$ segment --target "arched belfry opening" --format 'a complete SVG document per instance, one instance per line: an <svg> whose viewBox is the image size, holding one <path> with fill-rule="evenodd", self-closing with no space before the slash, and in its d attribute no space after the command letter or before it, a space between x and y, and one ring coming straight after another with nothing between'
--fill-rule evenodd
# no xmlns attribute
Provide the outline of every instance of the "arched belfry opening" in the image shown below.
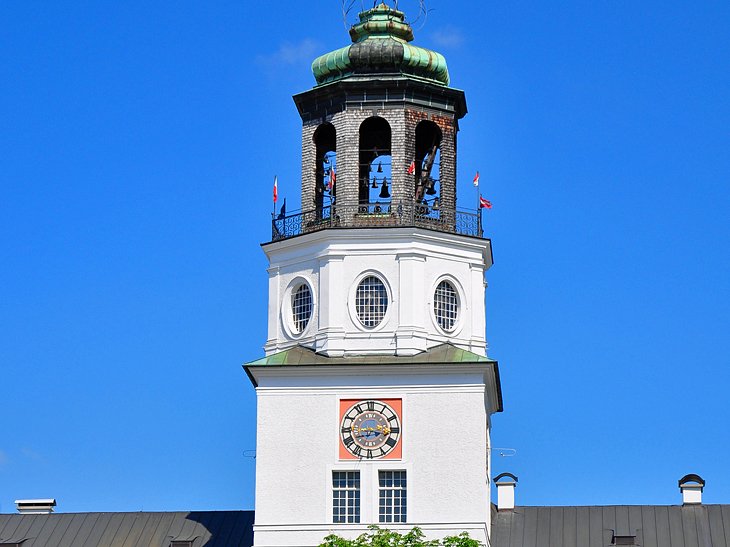
<svg viewBox="0 0 730 547"><path fill-rule="evenodd" d="M440 167L442 132L438 125L432 121L424 120L417 124L415 132L415 199L416 203L422 203L438 209L439 205L441 186L441 171Z"/></svg>
<svg viewBox="0 0 730 547"><path fill-rule="evenodd" d="M392 172L391 139L392 134L390 124L383 118L374 115L361 123L359 130L359 184L358 189L359 213L376 213L385 212L389 206L391 201Z"/></svg>
<svg viewBox="0 0 730 547"><path fill-rule="evenodd" d="M317 127L314 133L313 138L315 146L315 181L314 206L319 218L325 205L325 198L329 196L330 200L336 195L336 128L330 123L323 123Z"/></svg>

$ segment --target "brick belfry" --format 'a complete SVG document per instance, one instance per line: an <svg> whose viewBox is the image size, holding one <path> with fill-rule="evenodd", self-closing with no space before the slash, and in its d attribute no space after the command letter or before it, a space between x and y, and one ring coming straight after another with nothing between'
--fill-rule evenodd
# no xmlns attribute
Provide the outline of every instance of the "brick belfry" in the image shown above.
<svg viewBox="0 0 730 547"><path fill-rule="evenodd" d="M325 191L322 162L326 152L335 152L337 160L337 201L342 206L368 202L368 168L380 155L391 156L391 203L413 204L419 191L419 186L427 183L422 164L437 146L441 162L432 179L437 181L440 205L444 211L454 210L456 205L456 137L459 119L467 113L464 92L448 87L449 77L445 59L441 54L408 44L414 39L411 27L404 22L404 14L383 4L360 14L360 22L349 30L353 44L319 57L313 62L313 70L318 86L294 97L303 122L302 147L302 208L321 207ZM362 124L371 117L379 117L388 123ZM409 174L408 167L414 161L415 172Z"/></svg>
<svg viewBox="0 0 730 547"><path fill-rule="evenodd" d="M491 415L503 409L497 362L486 357L485 273L492 264L491 240L483 237L478 211L456 208L456 139L459 121L466 113L464 92L451 88L444 56L410 44L414 34L403 13L382 4L361 13L350 33L352 44L317 58L312 65L316 87L293 97L303 121L301 210L272 218L272 240L262 246L269 262L268 331L264 357L244 366L257 392L256 502L254 536L256 546L317 546L329 532L353 538L374 524L406 530L418 525L432 539L465 532L487 545L490 525L489 438Z"/></svg>

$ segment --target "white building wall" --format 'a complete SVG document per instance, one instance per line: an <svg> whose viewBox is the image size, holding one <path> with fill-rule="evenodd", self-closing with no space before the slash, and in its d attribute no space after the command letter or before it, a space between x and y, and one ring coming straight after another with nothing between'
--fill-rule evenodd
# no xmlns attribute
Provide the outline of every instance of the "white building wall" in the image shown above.
<svg viewBox="0 0 730 547"><path fill-rule="evenodd" d="M389 365L386 371L374 371L369 364L365 374L354 367L327 367L326 375L317 367L282 367L256 371L258 382L258 409L255 543L256 547L317 545L331 532L351 538L365 531L368 524L377 524L378 483L377 472L381 469L407 470L408 488L407 523L387 527L406 530L419 525L429 537L441 537L466 531L486 544L490 513L487 477L487 408L492 408L493 402L486 401L484 377L486 364L412 366ZM401 398L403 403L402 424L403 456L401 460L339 460L339 399ZM332 524L331 474L333 470L357 470L361 472L362 519L359 525Z"/></svg>
<svg viewBox="0 0 730 547"><path fill-rule="evenodd" d="M412 355L446 342L482 355L486 354L484 290L484 273L491 265L491 249L489 240L413 228L326 230L270 244L264 247L270 262L269 311L268 339L264 349L269 355L301 344L327 356L365 354ZM375 328L364 328L358 320L353 300L359 280L370 274L380 277L388 289L389 304L385 320ZM433 295L437 285L443 279L449 280L459 293L460 307L458 323L452 331L446 332L439 328L433 313ZM314 312L305 331L299 335L290 328L291 290L303 281L307 282L314 293Z"/></svg>

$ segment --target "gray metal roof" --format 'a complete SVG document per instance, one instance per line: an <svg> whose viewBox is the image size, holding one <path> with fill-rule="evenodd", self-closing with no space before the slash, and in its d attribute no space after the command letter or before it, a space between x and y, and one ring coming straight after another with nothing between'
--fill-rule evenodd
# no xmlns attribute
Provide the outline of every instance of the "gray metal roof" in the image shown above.
<svg viewBox="0 0 730 547"><path fill-rule="evenodd" d="M513 510L494 511L493 516L491 541L493 547L607 547L618 544L646 547L730 547L730 505L640 506L624 506L568 507L517 507ZM633 543L625 543L631 536L635 536Z"/></svg>
<svg viewBox="0 0 730 547"><path fill-rule="evenodd" d="M202 511L195 512L84 513L65 513L32 515L10 514L0 514L0 543L22 543L22 547L169 547L172 541L192 541L192 547L252 547L254 511Z"/></svg>

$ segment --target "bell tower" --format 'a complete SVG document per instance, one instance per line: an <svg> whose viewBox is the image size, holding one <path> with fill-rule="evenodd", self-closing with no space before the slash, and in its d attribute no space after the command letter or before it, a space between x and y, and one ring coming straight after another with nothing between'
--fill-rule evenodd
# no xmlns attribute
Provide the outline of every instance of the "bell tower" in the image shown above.
<svg viewBox="0 0 730 547"><path fill-rule="evenodd" d="M486 348L483 273L491 264L491 242L483 238L478 212L459 209L456 204L456 138L459 121L466 113L464 92L448 87L449 75L443 55L410 44L414 35L403 13L382 4L360 14L360 21L349 30L353 44L317 58L312 65L317 86L293 97L302 119L302 211L272 221L272 242L263 246L271 264L267 354L302 345L329 356L376 354L412 355L444 342L484 354ZM298 302L297 312L290 310L292 302Z"/></svg>
<svg viewBox="0 0 730 547"><path fill-rule="evenodd" d="M491 241L483 236L479 211L457 208L456 149L459 120L467 113L464 92L450 87L446 60L439 53L412 45L413 32L403 12L383 4L359 14L359 20L350 30L351 44L316 58L312 66L316 86L293 97L302 120L302 210L272 218L272 240L262 245L269 261L268 332L264 357L244 366L258 393L255 546L318 545L329 532L354 537L374 524L406 530L419 525L430 538L467 532L487 544L490 519L489 434L491 415L503 409L497 362L486 357L484 272L492 265Z"/></svg>

